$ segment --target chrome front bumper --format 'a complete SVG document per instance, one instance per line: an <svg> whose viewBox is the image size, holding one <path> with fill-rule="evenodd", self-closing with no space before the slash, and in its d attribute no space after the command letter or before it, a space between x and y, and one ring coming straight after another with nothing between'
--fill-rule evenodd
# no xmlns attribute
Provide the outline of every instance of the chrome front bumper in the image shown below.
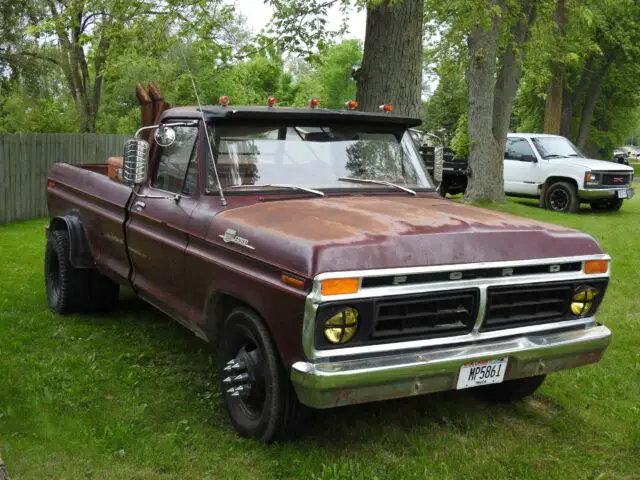
<svg viewBox="0 0 640 480"><path fill-rule="evenodd" d="M544 374L592 363L598 362L609 344L611 333L605 326L598 325L577 330L529 334L503 339L455 347L435 348L355 359L348 359L318 363L298 362L292 366L291 378L299 399L302 403L315 408L326 408L410 396L455 389L461 365L471 362L509 357L505 380Z"/></svg>
<svg viewBox="0 0 640 480"><path fill-rule="evenodd" d="M578 189L578 195L581 200L591 200L605 198L611 198L617 195L617 192L621 190L626 190L628 195L626 198L631 198L635 195L635 191L630 184L623 187L608 188L588 189Z"/></svg>

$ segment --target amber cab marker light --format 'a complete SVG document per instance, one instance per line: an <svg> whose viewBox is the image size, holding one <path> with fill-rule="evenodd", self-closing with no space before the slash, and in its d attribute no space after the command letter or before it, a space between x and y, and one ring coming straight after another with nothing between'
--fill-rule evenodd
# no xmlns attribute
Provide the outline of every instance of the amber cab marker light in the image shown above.
<svg viewBox="0 0 640 480"><path fill-rule="evenodd" d="M602 274L607 273L609 266L609 262L606 260L591 260L585 262L584 265L583 270L585 274Z"/></svg>
<svg viewBox="0 0 640 480"><path fill-rule="evenodd" d="M304 280L293 277L286 274L282 274L281 277L281 281L285 284L298 289L303 289L304 287Z"/></svg>
<svg viewBox="0 0 640 480"><path fill-rule="evenodd" d="M382 104L384 105L380 105L379 108L381 111L386 113L391 112L394 110L394 106L390 104Z"/></svg>
<svg viewBox="0 0 640 480"><path fill-rule="evenodd" d="M274 96L269 96L267 100L267 103L268 107L273 107L276 105L277 101L276 97Z"/></svg>
<svg viewBox="0 0 640 480"><path fill-rule="evenodd" d="M229 97L226 95L224 95L219 97L219 104L224 107L225 106L229 105L230 101Z"/></svg>
<svg viewBox="0 0 640 480"><path fill-rule="evenodd" d="M350 100L345 103L345 108L348 110L354 110L358 108L359 107L359 103L358 101Z"/></svg>
<svg viewBox="0 0 640 480"><path fill-rule="evenodd" d="M321 281L321 294L324 296L351 294L358 292L359 288L359 278L341 278L339 279L329 279Z"/></svg>
<svg viewBox="0 0 640 480"><path fill-rule="evenodd" d="M320 104L320 99L318 98L312 98L309 103L311 109L312 108L317 108Z"/></svg>

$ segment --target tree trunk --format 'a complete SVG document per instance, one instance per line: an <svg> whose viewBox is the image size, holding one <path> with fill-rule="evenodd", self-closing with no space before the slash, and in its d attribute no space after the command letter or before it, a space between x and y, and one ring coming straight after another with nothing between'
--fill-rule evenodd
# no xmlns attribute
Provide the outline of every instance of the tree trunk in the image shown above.
<svg viewBox="0 0 640 480"><path fill-rule="evenodd" d="M410 116L418 117L421 97L422 69L423 58L422 27L424 7L424 0L407 0L391 2L384 0L380 5L368 8L367 13L365 40L362 65L357 74L357 99L363 111L378 111L379 106L386 103L394 104L394 113Z"/></svg>
<svg viewBox="0 0 640 480"><path fill-rule="evenodd" d="M495 93L498 42L500 31L500 17L493 15L491 29L487 29L476 23L472 28L467 40L470 60L467 75L469 105L468 114L468 134L470 146L469 163L471 174L465 194L465 201L489 201L504 202L502 153L493 133L493 116Z"/></svg>
<svg viewBox="0 0 640 480"><path fill-rule="evenodd" d="M544 133L555 134L560 134L561 130L563 103L564 77L564 65L560 62L553 61L551 67L552 77L548 89L545 107L544 126ZM565 0L558 0L556 6L554 17L558 31L557 43L564 42L566 21L566 7Z"/></svg>
<svg viewBox="0 0 640 480"><path fill-rule="evenodd" d="M605 80L610 69L615 59L615 54L611 54L606 59L599 70L593 76L586 95L585 101L580 120L579 130L576 144L579 149L584 149L587 141L595 108Z"/></svg>
<svg viewBox="0 0 640 480"><path fill-rule="evenodd" d="M563 91L563 101L561 127L560 134L572 140L576 140L572 132L574 114L576 107L580 102L590 82L594 67L595 60L595 56L591 55L587 60L583 69L578 84L571 93L566 84Z"/></svg>
<svg viewBox="0 0 640 480"><path fill-rule="evenodd" d="M557 71L554 73L548 88L546 102L545 106L544 125L543 129L544 133L560 135L562 128L561 128L563 112L564 75L562 71Z"/></svg>

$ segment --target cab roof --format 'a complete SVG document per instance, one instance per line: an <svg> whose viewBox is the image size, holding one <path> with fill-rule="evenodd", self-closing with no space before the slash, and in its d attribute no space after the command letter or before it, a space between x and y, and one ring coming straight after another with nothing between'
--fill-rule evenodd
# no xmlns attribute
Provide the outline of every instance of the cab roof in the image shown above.
<svg viewBox="0 0 640 480"><path fill-rule="evenodd" d="M516 132L514 133L508 133L508 138L518 138L516 137L525 138L538 138L542 137L555 138L566 138L559 135L540 133L524 133Z"/></svg>
<svg viewBox="0 0 640 480"><path fill-rule="evenodd" d="M162 113L162 120L169 118L187 118L200 119L203 112L207 120L218 122L231 122L235 120L258 120L272 122L314 122L372 124L409 128L420 125L423 121L418 118L406 117L389 113L376 113L348 110L339 110L316 108L269 107L263 106L202 106L202 114L200 108L194 106L170 108Z"/></svg>

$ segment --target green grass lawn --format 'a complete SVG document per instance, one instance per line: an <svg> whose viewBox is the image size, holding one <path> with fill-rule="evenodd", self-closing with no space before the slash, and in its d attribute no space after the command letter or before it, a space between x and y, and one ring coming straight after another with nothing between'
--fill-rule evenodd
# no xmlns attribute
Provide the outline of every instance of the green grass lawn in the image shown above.
<svg viewBox="0 0 640 480"><path fill-rule="evenodd" d="M317 479L510 479L514 478L619 479L640 478L640 200L634 198L616 214L597 214L586 209L575 215L554 214L537 208L534 202L515 200L499 208L512 213L574 227L592 234L613 257L613 278L598 319L614 330L612 345L600 364L551 375L536 396L513 405L492 405L480 402L467 392L454 392L317 412L310 432L297 442L270 446L237 437L226 418L207 345L180 326L127 293L123 293L117 314L58 317L47 309L43 286L44 220L0 227L0 451L12 479L251 479L274 478Z"/></svg>

